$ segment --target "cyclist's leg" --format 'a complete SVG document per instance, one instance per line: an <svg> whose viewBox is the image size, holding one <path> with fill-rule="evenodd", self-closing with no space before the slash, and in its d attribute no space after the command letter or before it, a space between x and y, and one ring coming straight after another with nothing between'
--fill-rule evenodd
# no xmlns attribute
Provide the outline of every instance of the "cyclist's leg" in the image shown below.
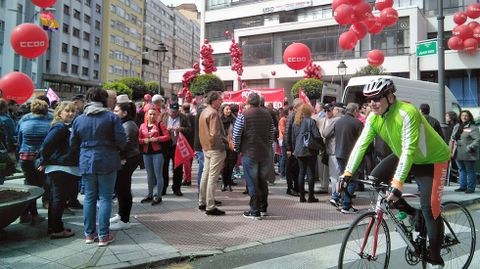
<svg viewBox="0 0 480 269"><path fill-rule="evenodd" d="M435 219L432 212L431 197L432 193L433 179L434 170L433 165L415 165L412 169L414 172L416 180L420 186L421 193L420 194L420 202L423 216L424 216L426 226L429 240L430 252L430 260L435 264L442 264L443 260L440 254L441 246L443 241L444 231L443 221L441 216L439 216Z"/></svg>
<svg viewBox="0 0 480 269"><path fill-rule="evenodd" d="M394 168L397 167L398 161L399 161L398 157L393 154L390 154L390 155L383 159L372 171L370 175L378 179L383 182L389 184L391 180L393 177L395 170Z"/></svg>

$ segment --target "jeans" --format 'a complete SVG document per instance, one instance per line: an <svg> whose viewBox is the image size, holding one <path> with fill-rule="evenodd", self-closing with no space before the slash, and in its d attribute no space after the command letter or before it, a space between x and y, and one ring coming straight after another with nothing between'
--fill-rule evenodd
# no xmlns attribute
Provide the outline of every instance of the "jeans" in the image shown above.
<svg viewBox="0 0 480 269"><path fill-rule="evenodd" d="M475 191L477 177L476 179L475 162L477 161L468 161L456 160L457 165L459 169L458 168L459 174L459 180L460 188L469 190L474 191Z"/></svg>
<svg viewBox="0 0 480 269"><path fill-rule="evenodd" d="M267 203L268 195L268 186L267 181L271 171L272 160L270 157L260 160L254 159L250 157L243 156L243 163L244 175L247 186L249 197L250 195L250 203L249 201L251 215L252 214L256 215L260 212L267 212L268 202Z"/></svg>
<svg viewBox="0 0 480 269"><path fill-rule="evenodd" d="M173 145L171 151L165 154L164 155L165 161L164 159L163 168L164 181L163 190L163 194L164 192L165 194L169 184L169 179L168 174L171 160L174 160L176 145ZM182 180L183 174L183 164L181 164L175 168L173 168L173 175L172 180L173 182L172 187L172 191L175 192L180 191L181 187Z"/></svg>
<svg viewBox="0 0 480 269"><path fill-rule="evenodd" d="M215 207L215 198L214 200L215 188L216 182L219 176L224 164L226 153L224 150L208 150L204 151L204 155L205 159L204 163L204 167L202 175L200 188L199 199L199 205L206 205L206 210L213 210Z"/></svg>
<svg viewBox="0 0 480 269"><path fill-rule="evenodd" d="M69 174L62 171L57 171L49 173L47 176L50 178L51 186L51 191L50 202L48 210L48 230L54 233L62 232L64 229L62 218L65 206L71 192L75 185L75 183L79 181L80 177Z"/></svg>
<svg viewBox="0 0 480 269"><path fill-rule="evenodd" d="M352 206L352 198L354 194L357 185L355 180L354 179L358 173L358 169L357 172L352 176L352 180L348 183L347 188L343 193L343 201L342 208L346 210L350 209ZM336 158L339 170L340 171L344 171L346 167L348 159L347 161L346 159ZM335 185L332 191L332 197L339 197L339 195L336 191Z"/></svg>
<svg viewBox="0 0 480 269"><path fill-rule="evenodd" d="M138 166L140 162L141 154L133 157L126 159L126 162L118 172L117 175L117 179L115 185L115 193L117 194L118 202L118 213L122 221L125 223L129 222L129 218L132 206L132 200L131 185L132 175L135 170Z"/></svg>
<svg viewBox="0 0 480 269"><path fill-rule="evenodd" d="M298 162L297 158L293 155L290 155L286 160L286 172L287 188L291 190L297 191L299 190L298 183L298 177L299 169Z"/></svg>
<svg viewBox="0 0 480 269"><path fill-rule="evenodd" d="M84 181L85 187L84 208L83 212L84 216L84 236L92 236L96 232L97 200L99 200L98 218L99 238L101 239L109 235L109 227L110 223L109 221L111 213L112 201L114 190L117 173L116 171L106 174L93 174L83 175L82 178Z"/></svg>
<svg viewBox="0 0 480 269"><path fill-rule="evenodd" d="M309 196L312 197L314 196L314 175L315 173L317 156L315 154L314 156L298 157L299 168L299 172L298 179L300 197L304 197L305 189L304 190L305 181L305 177L307 178L309 187Z"/></svg>
<svg viewBox="0 0 480 269"><path fill-rule="evenodd" d="M157 154L144 154L143 157L145 167L147 174L148 193L147 197L153 197L153 188L156 183L157 191L156 195L158 199L161 198L164 187L164 175L163 171L164 167L164 156L161 152Z"/></svg>
<svg viewBox="0 0 480 269"><path fill-rule="evenodd" d="M222 174L223 185L225 186L232 185L233 181L232 178L233 170L237 161L237 154L235 151L227 150L226 152L226 156L224 162L224 166Z"/></svg>
<svg viewBox="0 0 480 269"><path fill-rule="evenodd" d="M46 182L45 173L41 172L36 169L33 160L20 160L19 163L25 177L25 185L31 185L44 188L45 190L43 197L50 199L49 193L50 191L46 186ZM29 213L33 216L37 216L38 214L36 202L36 199L29 204L25 213Z"/></svg>
<svg viewBox="0 0 480 269"><path fill-rule="evenodd" d="M198 192L200 192L200 188L201 180L202 175L204 166L204 155L203 151L195 151L195 153L198 163L197 181Z"/></svg>
<svg viewBox="0 0 480 269"><path fill-rule="evenodd" d="M279 161L279 168L280 176L284 178L285 176L286 178L286 160L287 156L286 149L286 145L282 145L281 148L281 155Z"/></svg>

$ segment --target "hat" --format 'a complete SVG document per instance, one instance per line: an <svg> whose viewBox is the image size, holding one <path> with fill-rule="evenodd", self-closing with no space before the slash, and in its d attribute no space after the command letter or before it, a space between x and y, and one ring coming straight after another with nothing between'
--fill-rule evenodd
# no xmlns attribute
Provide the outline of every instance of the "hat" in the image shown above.
<svg viewBox="0 0 480 269"><path fill-rule="evenodd" d="M331 111L333 109L333 105L330 103L328 103L324 105L325 112L326 111Z"/></svg>
<svg viewBox="0 0 480 269"><path fill-rule="evenodd" d="M131 102L131 101L128 96L129 95L123 94L116 97L116 99L117 103L127 103Z"/></svg>
<svg viewBox="0 0 480 269"><path fill-rule="evenodd" d="M163 101L163 97L161 95L157 94L155 94L152 98L152 102L155 103L160 100Z"/></svg>
<svg viewBox="0 0 480 269"><path fill-rule="evenodd" d="M174 112L180 111L179 110L179 104L177 103L171 103L170 106L170 110Z"/></svg>
<svg viewBox="0 0 480 269"><path fill-rule="evenodd" d="M345 105L343 103L339 102L336 103L332 106L336 107L343 108L345 109Z"/></svg>

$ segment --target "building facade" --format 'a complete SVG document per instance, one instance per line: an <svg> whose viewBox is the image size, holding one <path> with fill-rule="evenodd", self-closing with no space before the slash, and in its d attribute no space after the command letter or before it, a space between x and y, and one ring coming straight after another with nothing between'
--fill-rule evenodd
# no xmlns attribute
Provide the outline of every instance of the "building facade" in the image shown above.
<svg viewBox="0 0 480 269"><path fill-rule="evenodd" d="M437 55L416 57L416 47L418 42L436 37L438 31L436 14L438 14L436 0L405 0L393 1L400 17L397 24L387 28L379 35L368 35L351 51L342 51L338 45L338 36L349 28L337 24L333 17L330 0L295 0L291 1L277 0L268 1L254 0L237 1L233 0L201 0L201 40L208 38L213 47L218 71L215 73L223 79L228 90L235 90L239 88L235 73L230 68L231 62L229 53L230 39L225 36L225 30L230 31L243 50L244 72L242 78L250 88L285 88L287 96L292 85L304 76L303 71L294 72L283 63L283 50L293 42L301 42L309 46L314 63L320 65L322 70L322 80L340 85L341 77L337 68L342 59L347 65L345 80L355 74L358 70L367 65L366 56L371 49L380 49L385 53L384 69L393 75L422 80L437 81ZM453 15L457 10L463 10L469 5L478 0L444 1L445 27L445 54L446 84L454 93L462 106L478 106L478 83L480 64L480 54L468 55L462 52L448 50L446 44L454 26ZM169 75L169 83L181 83L182 74L187 70L172 70ZM374 1L368 0L372 4L374 8Z"/></svg>

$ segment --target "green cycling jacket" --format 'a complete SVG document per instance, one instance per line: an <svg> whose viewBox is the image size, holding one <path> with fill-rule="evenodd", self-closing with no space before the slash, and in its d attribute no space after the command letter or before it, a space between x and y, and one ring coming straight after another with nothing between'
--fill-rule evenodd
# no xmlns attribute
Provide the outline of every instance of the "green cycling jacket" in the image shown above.
<svg viewBox="0 0 480 269"><path fill-rule="evenodd" d="M384 115L376 115L371 112L365 123L365 126L352 151L345 171L352 174L358 168L369 145L377 134L386 142L392 151L399 159L393 179L397 180L404 183L413 164L430 164L450 161L450 151L448 146L430 125L418 109L410 104L399 101L395 102Z"/></svg>

